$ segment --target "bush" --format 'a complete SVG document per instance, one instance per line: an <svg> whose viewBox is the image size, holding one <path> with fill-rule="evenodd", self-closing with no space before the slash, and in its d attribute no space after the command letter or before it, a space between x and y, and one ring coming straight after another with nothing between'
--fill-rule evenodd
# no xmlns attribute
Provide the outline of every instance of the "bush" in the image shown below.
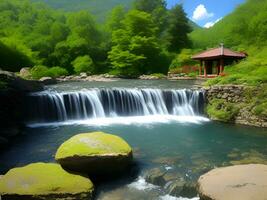
<svg viewBox="0 0 267 200"><path fill-rule="evenodd" d="M37 65L39 66L33 66L35 67L31 68L31 75L33 79L39 79L46 76L49 76L48 71L48 67L41 65Z"/></svg>
<svg viewBox="0 0 267 200"><path fill-rule="evenodd" d="M48 71L50 75L50 77L56 78L57 77L64 76L68 75L68 71L66 69L56 66L58 67L53 67L48 69Z"/></svg>
<svg viewBox="0 0 267 200"><path fill-rule="evenodd" d="M35 67L31 68L31 75L33 79L39 79L43 77L50 77L55 78L60 76L67 75L68 73L66 69L59 67L55 67L49 68L45 66L41 65L37 65L39 66L33 66Z"/></svg>
<svg viewBox="0 0 267 200"><path fill-rule="evenodd" d="M255 106L255 108L253 110L254 114L256 114L258 116L265 118L267 118L267 102L263 102Z"/></svg>
<svg viewBox="0 0 267 200"><path fill-rule="evenodd" d="M238 113L240 108L233 104L234 103L225 102L224 100L220 99L215 99L211 101L207 107L207 114L213 119L222 121L226 122L233 121Z"/></svg>
<svg viewBox="0 0 267 200"><path fill-rule="evenodd" d="M195 51L194 51L190 49L183 49L180 54L179 54L173 59L171 64L169 68L171 70L177 69L181 69L182 66L193 66L199 64L198 61L196 61L191 58Z"/></svg>
<svg viewBox="0 0 267 200"><path fill-rule="evenodd" d="M93 61L90 56L86 55L87 56L80 56L75 59L72 63L74 70L76 73L87 72L93 73L94 71L94 65Z"/></svg>

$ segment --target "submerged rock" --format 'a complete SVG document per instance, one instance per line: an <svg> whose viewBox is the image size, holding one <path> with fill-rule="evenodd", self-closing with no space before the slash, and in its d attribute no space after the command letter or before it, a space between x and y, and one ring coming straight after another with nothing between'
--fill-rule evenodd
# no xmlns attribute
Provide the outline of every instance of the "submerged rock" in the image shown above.
<svg viewBox="0 0 267 200"><path fill-rule="evenodd" d="M120 137L100 132L94 132L92 133L88 133L76 135L65 142L58 149L55 157L57 162L61 164L63 168L71 171L80 172L86 173L98 177L96 176L114 175L123 171L128 167L132 160L132 150L130 146L122 139Z"/></svg>
<svg viewBox="0 0 267 200"><path fill-rule="evenodd" d="M198 183L198 189L201 200L235 200L239 199L246 200L261 200L266 199L267 195L267 165L255 164L251 164L249 165L239 165L228 167L215 169L205 174L199 178Z"/></svg>
<svg viewBox="0 0 267 200"><path fill-rule="evenodd" d="M161 168L155 168L153 169L152 169L147 172L146 171L145 178L146 182L151 183L151 184L163 187L168 183L172 181L180 180L184 180L183 179L182 175L176 172L165 170L167 169Z"/></svg>
<svg viewBox="0 0 267 200"><path fill-rule="evenodd" d="M189 197L191 198L197 196L197 190L196 183L192 181L186 181L185 179L180 173L172 171L166 171L162 168L155 168L150 170L146 173L145 178L146 182L154 185L162 187L164 191L168 194L172 196L181 197Z"/></svg>
<svg viewBox="0 0 267 200"><path fill-rule="evenodd" d="M234 160L230 161L230 164L234 165L251 164L267 164L267 157L263 154L259 152L254 150L250 150L249 152L234 152L238 155L232 158L236 160ZM233 152L229 155L228 153L228 157L232 156Z"/></svg>
<svg viewBox="0 0 267 200"><path fill-rule="evenodd" d="M159 157L152 160L153 163L159 164L174 165L180 162L183 158L183 156L181 155L176 155L174 156L169 156Z"/></svg>
<svg viewBox="0 0 267 200"><path fill-rule="evenodd" d="M164 176L166 172L162 171L160 168L156 168L154 169L153 169L147 172L146 176L145 177L146 182L150 183L154 185L160 186L164 186L166 183L165 178L164 180Z"/></svg>
<svg viewBox="0 0 267 200"><path fill-rule="evenodd" d="M17 199L34 200L51 199L62 199L75 200L92 199L92 195L94 187L91 181L87 178L77 175L70 174L62 169L60 165L56 164L34 163L24 167L16 168L9 170L0 180L0 194L3 199L8 199L12 200Z"/></svg>

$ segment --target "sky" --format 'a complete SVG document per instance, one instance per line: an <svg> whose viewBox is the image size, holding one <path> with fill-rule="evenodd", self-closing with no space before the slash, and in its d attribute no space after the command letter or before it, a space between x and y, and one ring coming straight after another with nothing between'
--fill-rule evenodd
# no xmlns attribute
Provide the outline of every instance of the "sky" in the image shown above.
<svg viewBox="0 0 267 200"><path fill-rule="evenodd" d="M170 8L176 4L178 3L182 3L184 7L185 11L190 19L199 25L207 28L211 27L217 22L230 13L240 4L241 4L245 2L245 0L167 0L168 6L168 8Z"/></svg>

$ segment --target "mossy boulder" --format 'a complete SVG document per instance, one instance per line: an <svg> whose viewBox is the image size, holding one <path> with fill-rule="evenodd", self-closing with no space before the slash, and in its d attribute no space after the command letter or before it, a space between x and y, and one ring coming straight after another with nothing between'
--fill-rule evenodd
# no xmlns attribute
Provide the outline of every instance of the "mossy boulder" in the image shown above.
<svg viewBox="0 0 267 200"><path fill-rule="evenodd" d="M74 200L91 199L94 187L91 181L87 178L77 175L71 174L62 169L62 168L59 164L34 163L24 167L16 168L9 170L0 180L0 194L3 199L8 199L12 200L19 199L31 200L52 199L62 199Z"/></svg>
<svg viewBox="0 0 267 200"><path fill-rule="evenodd" d="M58 163L60 163L63 168L70 171L86 173L90 175L95 177L99 177L107 175L116 175L122 172L127 169L129 165L132 160L132 149L124 140L117 136L112 135L101 132L95 132L91 133L86 133L77 135L71 138L62 144L58 149L55 157Z"/></svg>

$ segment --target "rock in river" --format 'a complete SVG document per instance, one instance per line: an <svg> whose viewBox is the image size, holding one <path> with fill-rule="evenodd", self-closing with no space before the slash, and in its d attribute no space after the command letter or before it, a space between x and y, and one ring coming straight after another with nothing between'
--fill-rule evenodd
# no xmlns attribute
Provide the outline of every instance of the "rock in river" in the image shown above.
<svg viewBox="0 0 267 200"><path fill-rule="evenodd" d="M222 168L218 168L210 171L199 178L198 183L198 189L201 200L248 200L263 200L267 198L267 165L257 164L252 164L248 165L239 165Z"/></svg>
<svg viewBox="0 0 267 200"><path fill-rule="evenodd" d="M118 174L126 169L132 160L132 150L130 146L122 139L120 137L100 132L95 132L91 133L80 134L75 136L71 138L62 144L57 151L56 156L57 162L61 164L63 168L72 171L86 173L95 177L99 177L103 178L107 175L113 175Z"/></svg>
<svg viewBox="0 0 267 200"><path fill-rule="evenodd" d="M77 200L92 199L92 195L94 187L91 181L87 178L77 175L70 174L62 169L60 165L56 164L38 163L34 163L24 167L16 168L9 170L0 180L0 194L4 200L14 200L18 199L27 200L59 199Z"/></svg>

